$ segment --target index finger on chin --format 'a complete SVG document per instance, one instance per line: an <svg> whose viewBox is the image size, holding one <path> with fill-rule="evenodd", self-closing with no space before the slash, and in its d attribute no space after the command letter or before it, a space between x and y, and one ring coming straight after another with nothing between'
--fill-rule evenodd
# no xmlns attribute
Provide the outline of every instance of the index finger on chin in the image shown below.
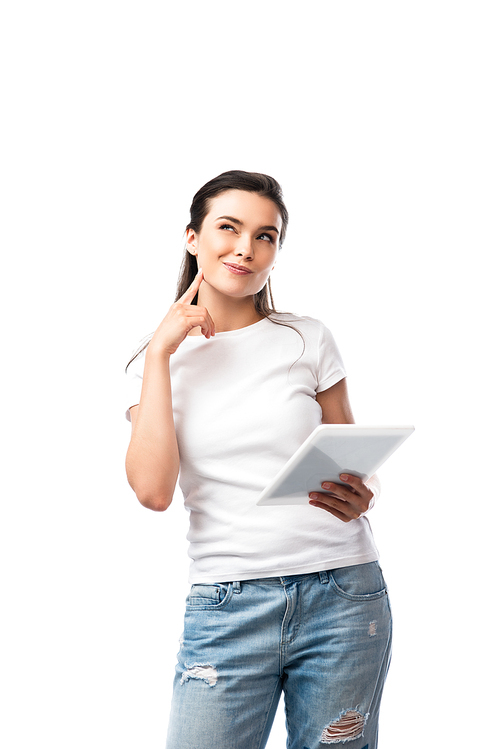
<svg viewBox="0 0 500 749"><path fill-rule="evenodd" d="M200 267L193 281L185 293L180 297L179 302L185 304L190 304L193 300L197 293L203 280L203 272Z"/></svg>

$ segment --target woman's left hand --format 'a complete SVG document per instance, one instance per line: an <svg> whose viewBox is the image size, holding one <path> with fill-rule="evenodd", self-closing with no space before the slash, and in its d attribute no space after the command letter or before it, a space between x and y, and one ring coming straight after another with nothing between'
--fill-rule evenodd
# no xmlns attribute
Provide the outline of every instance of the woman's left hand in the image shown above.
<svg viewBox="0 0 500 749"><path fill-rule="evenodd" d="M313 492L309 494L310 500L309 504L327 511L345 523L358 518L369 510L375 495L373 491L358 477L346 474L341 474L340 478L348 485L343 485L325 481L322 485L323 492Z"/></svg>

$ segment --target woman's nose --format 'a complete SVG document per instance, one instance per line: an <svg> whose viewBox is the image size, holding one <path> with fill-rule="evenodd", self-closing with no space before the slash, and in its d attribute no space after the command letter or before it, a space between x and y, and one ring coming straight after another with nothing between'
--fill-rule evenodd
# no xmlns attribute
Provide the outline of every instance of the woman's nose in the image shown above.
<svg viewBox="0 0 500 749"><path fill-rule="evenodd" d="M234 249L235 255L247 258L252 259L254 255L253 246L251 238L240 237L238 242Z"/></svg>

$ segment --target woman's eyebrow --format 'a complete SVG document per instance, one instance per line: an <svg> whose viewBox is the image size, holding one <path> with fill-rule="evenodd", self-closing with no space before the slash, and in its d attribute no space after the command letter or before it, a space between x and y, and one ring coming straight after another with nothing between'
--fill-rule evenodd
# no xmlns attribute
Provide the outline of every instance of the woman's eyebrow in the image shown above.
<svg viewBox="0 0 500 749"><path fill-rule="evenodd" d="M229 220L241 226L244 225L242 221L234 217L228 216L221 216L216 219L217 221L221 219ZM265 226L259 227L258 231L273 231L280 235L278 230L275 226L269 225L271 226Z"/></svg>
<svg viewBox="0 0 500 749"><path fill-rule="evenodd" d="M230 220L235 223L239 225L243 225L243 222L240 220L236 218L229 216L223 215L225 216L221 216L216 219L217 220L223 219Z"/></svg>

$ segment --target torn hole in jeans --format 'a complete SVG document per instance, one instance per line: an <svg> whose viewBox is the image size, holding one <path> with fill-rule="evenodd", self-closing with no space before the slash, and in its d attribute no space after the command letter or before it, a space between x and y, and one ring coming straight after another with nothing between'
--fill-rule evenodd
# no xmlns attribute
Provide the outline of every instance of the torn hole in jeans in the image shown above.
<svg viewBox="0 0 500 749"><path fill-rule="evenodd" d="M205 681L211 688L217 683L218 675L217 671L214 666L208 664L204 665L198 664L188 667L186 663L186 669L182 674L180 685L182 685L190 679L199 679Z"/></svg>
<svg viewBox="0 0 500 749"><path fill-rule="evenodd" d="M368 715L362 715L358 710L348 710L341 714L339 718L326 726L320 739L321 743L331 744L351 741L362 736Z"/></svg>

